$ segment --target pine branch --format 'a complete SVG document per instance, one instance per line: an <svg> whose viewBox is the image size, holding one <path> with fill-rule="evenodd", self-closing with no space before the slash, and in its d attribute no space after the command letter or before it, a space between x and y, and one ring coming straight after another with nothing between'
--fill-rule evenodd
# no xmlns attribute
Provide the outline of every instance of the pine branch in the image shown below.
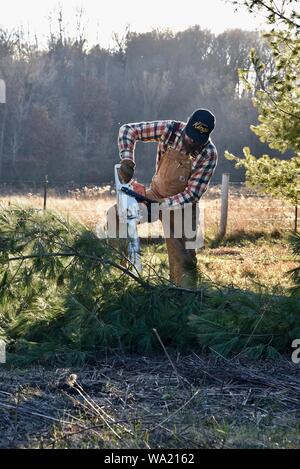
<svg viewBox="0 0 300 469"><path fill-rule="evenodd" d="M296 28L296 29L300 28L300 24L299 24L295 21L283 13L283 10L281 11L276 8L274 8L270 5L268 5L265 1L261 0L253 0L250 2L246 0L241 2L235 1L233 1L233 4L237 4L241 6L244 5L248 8L250 12L254 12L253 11L255 7L261 8L265 8L270 15L270 16L274 15L274 18L277 17L281 20L287 24ZM286 1L283 1L283 7L285 2Z"/></svg>
<svg viewBox="0 0 300 469"><path fill-rule="evenodd" d="M286 16L281 12L278 10L273 8L269 5L267 5L265 1L261 0L256 0L255 3L258 4L264 8L272 14L278 17L285 22L292 26L297 27L295 28L300 28L300 24L297 23L290 18Z"/></svg>
<svg viewBox="0 0 300 469"><path fill-rule="evenodd" d="M60 257L76 257L84 259L88 259L93 260L104 265L109 265L116 268L132 278L134 280L145 288L149 288L149 284L145 282L140 278L134 274L128 269L115 262L106 259L102 259L98 257L80 253L57 252L59 253L49 253L34 255L28 255L13 257L8 258L8 259L2 262L5 264L11 261L15 261L22 260L43 258Z"/></svg>
<svg viewBox="0 0 300 469"><path fill-rule="evenodd" d="M285 110L279 106L275 98L273 97L271 92L267 89L266 88L264 83L260 75L259 70L256 65L255 67L255 71L262 90L269 98L272 103L276 108L278 110L284 114L288 115L288 116L296 119L300 121L300 117L293 113L291 113Z"/></svg>
<svg viewBox="0 0 300 469"><path fill-rule="evenodd" d="M25 255L23 256L11 257L1 262L5 265L11 261L15 261L22 260L43 258L64 257L77 257L82 259L86 259L93 260L104 265L108 265L115 268L119 270L130 277L138 283L143 287L149 289L156 288L143 280L140 276L138 276L133 273L128 269L117 263L113 261L77 252L69 253L71 252L59 252L57 253L49 253L34 255ZM169 290L171 290L183 292L203 295L203 289L193 289L183 288L172 285L165 286Z"/></svg>

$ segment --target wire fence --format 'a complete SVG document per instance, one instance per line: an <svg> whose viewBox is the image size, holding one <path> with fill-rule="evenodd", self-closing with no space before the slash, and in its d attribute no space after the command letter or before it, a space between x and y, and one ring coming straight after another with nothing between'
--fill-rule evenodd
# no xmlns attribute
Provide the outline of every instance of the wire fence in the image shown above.
<svg viewBox="0 0 300 469"><path fill-rule="evenodd" d="M100 218L105 216L108 207L115 202L115 191L113 181L98 185L81 183L77 181L59 181L46 178L38 180L20 180L0 181L0 204L8 205L24 203L43 209L54 209L78 218L91 226L95 225ZM287 231L297 230L297 223L298 213L297 209L285 201L262 194L246 186L244 182L229 182L227 234L244 231L251 232L262 231L266 232ZM215 181L209 188L204 197L205 221L206 231L219 231L222 205L222 188L221 181Z"/></svg>
<svg viewBox="0 0 300 469"><path fill-rule="evenodd" d="M19 195L35 195L39 196L44 194L45 189L48 196L73 196L77 193L83 195L84 193L86 197L96 196L104 190L114 192L114 181L112 180L97 185L96 183L86 183L86 181L67 181L51 180L46 175L44 179L28 180L13 179L8 181L0 180L0 196ZM268 200L269 196L263 194L259 194L257 191L246 186L245 182L230 182L230 194L236 196L241 196L265 198ZM217 197L220 195L222 181L215 181L210 184L208 193L210 198Z"/></svg>

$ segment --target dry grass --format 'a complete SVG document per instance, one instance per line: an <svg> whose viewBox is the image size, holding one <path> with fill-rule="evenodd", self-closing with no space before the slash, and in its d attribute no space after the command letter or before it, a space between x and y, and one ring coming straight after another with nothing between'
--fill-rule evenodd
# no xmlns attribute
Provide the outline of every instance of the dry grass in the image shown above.
<svg viewBox="0 0 300 469"><path fill-rule="evenodd" d="M260 232L270 233L274 231L285 231L293 229L294 217L294 208L286 202L281 200L270 197L260 196L244 188L237 188L231 187L229 197L228 222L228 227L227 231L228 235L240 232L245 232L249 233ZM217 186L210 189L205 199L205 204L206 210L205 215L206 231L217 231L218 227L220 210L220 187Z"/></svg>
<svg viewBox="0 0 300 469"><path fill-rule="evenodd" d="M291 277L286 273L298 265L291 253L289 246L281 242L261 242L255 244L249 243L244 246L229 248L224 247L212 249L207 249L198 253L199 266L203 274L220 284L237 286L242 289L262 288L266 287L280 289L292 287Z"/></svg>
<svg viewBox="0 0 300 469"><path fill-rule="evenodd" d="M238 189L233 186L230 191L228 223L228 235L239 232L245 232L249 233L260 232L270 233L275 230L279 232L293 229L294 208L283 201L269 197L261 197L244 188ZM106 212L110 206L115 203L115 198L108 185L101 190L84 190L80 192L73 191L67 196L56 196L54 191L50 189L47 201L47 208L75 218L88 227L95 229L97 223L104 223ZM220 209L220 186L210 188L204 199L205 215L205 229L208 234L212 235L216 233L218 229ZM35 195L31 193L22 195L0 195L0 204L5 206L9 205L30 206L43 209L43 198L42 194ZM162 234L159 222L157 222L154 229L155 233ZM139 226L141 236L147 231L146 227Z"/></svg>
<svg viewBox="0 0 300 469"><path fill-rule="evenodd" d="M206 248L198 252L199 265L203 274L211 279L220 283L237 285L241 288L253 288L253 284L271 287L291 287L291 279L284 274L297 265L285 240L283 235L293 228L294 208L283 201L267 197L261 197L244 188L236 188L232 186L230 190L227 238L227 248L223 247L208 248L210 242L206 242ZM110 187L108 186L101 189L97 188L90 190L86 188L81 191L72 191L66 196L56 196L54 191L50 191L47 201L48 209L64 214L69 217L74 218L89 228L95 230L99 223L100 227L104 225L108 208L115 203L115 196ZM220 186L210 188L204 199L205 217L205 234L208 241L214 238L218 230L220 207ZM41 194L31 194L17 195L12 194L0 197L0 204L4 206L15 205L26 207L43 208L43 198ZM158 257L156 248L154 252L150 249L144 251L148 261L155 264L159 263L163 258L167 259L165 249L160 249ZM159 221L158 221L150 225L151 233L155 237L164 235ZM149 238L149 225L144 224L139 226L139 233L142 238Z"/></svg>
<svg viewBox="0 0 300 469"><path fill-rule="evenodd" d="M299 368L286 359L275 362L230 361L193 355L185 357L173 357L173 366L164 358L123 357L111 356L93 368L46 370L42 368L31 368L25 373L21 371L0 371L0 422L1 438L0 447L7 448L217 448L299 448L299 418L300 406L298 397L300 381Z"/></svg>

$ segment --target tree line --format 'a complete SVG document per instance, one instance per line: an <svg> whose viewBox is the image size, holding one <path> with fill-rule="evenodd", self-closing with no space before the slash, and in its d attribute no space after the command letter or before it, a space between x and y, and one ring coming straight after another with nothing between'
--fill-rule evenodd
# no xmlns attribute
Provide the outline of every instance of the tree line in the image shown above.
<svg viewBox="0 0 300 469"><path fill-rule="evenodd" d="M45 48L25 40L22 34L0 30L0 77L6 81L8 102L0 107L0 181L42 180L46 173L51 181L102 184L113 180L113 166L118 160L117 138L119 127L126 122L162 119L186 120L197 107L209 108L216 116L216 130L212 136L219 153L219 165L214 177L217 183L224 171L232 171L232 180L243 180L243 170L236 171L232 162L224 158L225 149L237 155L244 146L249 146L258 154L263 153L266 148L250 130L250 124L257 122L257 111L252 104L253 93L242 86L237 70L251 68L250 49L256 48L266 67L258 79L263 80L275 64L268 43L255 32L234 29L217 35L197 25L179 33L155 30L145 33L128 32L122 37L115 35L114 47L107 49L98 44L88 48L86 39L82 36L75 38L65 35L61 27L56 35L50 34ZM155 144L140 144L136 147L137 176L142 181L148 182L153 174L155 162ZM254 90L261 84L253 82Z"/></svg>

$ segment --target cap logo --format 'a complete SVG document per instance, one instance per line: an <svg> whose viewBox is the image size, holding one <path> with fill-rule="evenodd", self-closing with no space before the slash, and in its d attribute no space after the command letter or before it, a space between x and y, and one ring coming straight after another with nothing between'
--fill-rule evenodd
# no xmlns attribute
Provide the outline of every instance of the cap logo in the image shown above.
<svg viewBox="0 0 300 469"><path fill-rule="evenodd" d="M206 125L200 121L199 121L195 123L194 122L193 127L197 130L202 134L205 133L209 133L209 129L207 125Z"/></svg>

